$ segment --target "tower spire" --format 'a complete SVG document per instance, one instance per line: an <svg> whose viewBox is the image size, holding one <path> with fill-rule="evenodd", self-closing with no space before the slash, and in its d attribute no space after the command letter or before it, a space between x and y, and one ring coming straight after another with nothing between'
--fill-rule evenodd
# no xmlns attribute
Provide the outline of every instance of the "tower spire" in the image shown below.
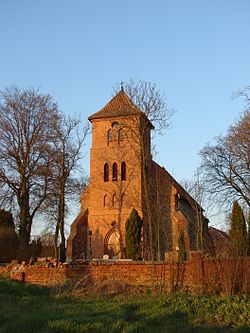
<svg viewBox="0 0 250 333"><path fill-rule="evenodd" d="M121 81L120 83L121 87L121 91L124 91L124 81Z"/></svg>

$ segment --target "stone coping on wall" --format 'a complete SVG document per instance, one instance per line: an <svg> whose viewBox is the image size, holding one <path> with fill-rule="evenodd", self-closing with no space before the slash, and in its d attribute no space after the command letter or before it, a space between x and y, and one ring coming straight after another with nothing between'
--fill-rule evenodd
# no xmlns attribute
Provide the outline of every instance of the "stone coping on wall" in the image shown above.
<svg viewBox="0 0 250 333"><path fill-rule="evenodd" d="M131 259L94 259L92 260L87 262L83 262L83 264L85 263L89 263L90 265L94 265L98 264L103 265L109 264L124 265L148 265L157 264L159 265L166 264L166 261L145 261L141 260L139 261L135 261Z"/></svg>

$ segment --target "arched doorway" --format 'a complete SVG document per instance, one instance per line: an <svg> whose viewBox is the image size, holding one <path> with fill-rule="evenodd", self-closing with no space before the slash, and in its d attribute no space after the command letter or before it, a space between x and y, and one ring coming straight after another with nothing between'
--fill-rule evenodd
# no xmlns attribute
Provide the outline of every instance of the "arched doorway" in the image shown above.
<svg viewBox="0 0 250 333"><path fill-rule="evenodd" d="M110 259L115 258L120 258L121 256L120 237L120 235L116 228L112 228L107 234L105 238L104 245L104 253L108 255Z"/></svg>

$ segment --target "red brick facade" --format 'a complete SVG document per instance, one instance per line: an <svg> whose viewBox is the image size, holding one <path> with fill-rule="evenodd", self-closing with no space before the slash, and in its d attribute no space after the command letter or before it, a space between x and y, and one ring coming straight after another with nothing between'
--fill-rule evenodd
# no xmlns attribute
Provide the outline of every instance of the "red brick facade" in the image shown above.
<svg viewBox="0 0 250 333"><path fill-rule="evenodd" d="M226 258L222 259L208 258L202 259L199 253L194 253L190 252L190 261L184 264L160 262L156 263L148 262L136 262L94 261L74 267L66 267L50 268L43 266L25 266L24 268L14 269L10 272L11 278L20 281L23 279L28 283L48 286L60 284L71 283L73 286L83 279L86 280L89 292L93 286L104 283L106 280L109 285L116 282L126 285L130 285L143 290L150 288L157 291L170 292L180 291L198 294L207 294L222 293L226 294L237 293L250 294L250 258Z"/></svg>
<svg viewBox="0 0 250 333"><path fill-rule="evenodd" d="M143 258L165 259L165 253L170 251L178 252L178 238L182 229L185 235L185 245L187 252L197 249L198 245L197 240L198 234L197 209L202 210L195 202L167 171L152 160L150 148L150 132L153 126L141 111L136 108L124 92L120 91L102 110L89 117L92 124L92 145L90 159L90 184L81 197L81 212L71 226L71 231L67 244L67 260L101 258L106 254L111 258L124 258L125 238L125 223L134 207L144 220L143 229L142 252ZM206 222L202 214L202 225Z"/></svg>

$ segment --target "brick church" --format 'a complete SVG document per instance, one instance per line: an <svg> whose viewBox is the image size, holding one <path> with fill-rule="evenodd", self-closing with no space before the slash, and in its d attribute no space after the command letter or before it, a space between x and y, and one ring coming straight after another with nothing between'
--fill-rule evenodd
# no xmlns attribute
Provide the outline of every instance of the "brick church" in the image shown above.
<svg viewBox="0 0 250 333"><path fill-rule="evenodd" d="M72 224L67 242L67 260L102 258L107 255L111 258L125 258L125 224L133 208L136 209L143 221L142 242L142 258L163 260L166 256L166 252L178 256L180 233L184 234L185 247L188 258L189 251L199 249L203 239L206 237L208 220L203 216L203 210L197 203L165 169L153 161L151 153L151 131L154 127L147 117L132 102L122 88L101 110L88 118L92 125L92 145L90 157L90 180L89 185L80 196L81 208L80 213Z"/></svg>

